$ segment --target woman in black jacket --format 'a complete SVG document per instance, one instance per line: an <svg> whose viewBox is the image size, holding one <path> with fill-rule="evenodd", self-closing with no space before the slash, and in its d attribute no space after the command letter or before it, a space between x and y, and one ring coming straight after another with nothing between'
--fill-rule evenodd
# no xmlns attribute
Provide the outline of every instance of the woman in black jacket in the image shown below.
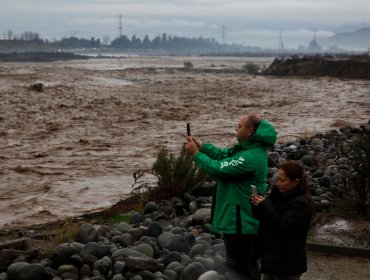
<svg viewBox="0 0 370 280"><path fill-rule="evenodd" d="M261 272L264 273L264 280L298 280L302 274L307 270L306 243L307 234L310 226L312 214L311 194L308 186L303 168L296 161L288 161L281 165L278 171L278 177L277 186L273 188L267 199L260 195L252 195L253 213L260 222L261 254Z"/></svg>

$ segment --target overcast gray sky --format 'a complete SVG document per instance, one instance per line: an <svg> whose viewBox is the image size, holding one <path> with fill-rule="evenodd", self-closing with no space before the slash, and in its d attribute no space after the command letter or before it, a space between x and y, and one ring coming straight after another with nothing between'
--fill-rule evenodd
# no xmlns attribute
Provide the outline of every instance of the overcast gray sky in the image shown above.
<svg viewBox="0 0 370 280"><path fill-rule="evenodd" d="M122 33L130 37L134 34L141 38L146 34L151 38L164 33L177 36L214 38L222 42L222 26L224 26L226 43L238 43L253 46L277 48L281 31L281 37L286 47L295 47L301 44L307 45L313 37L316 29L318 39L330 36L337 32L352 31L362 27L370 27L370 0L238 0L58 0L0 0L0 34L2 39L7 30L13 30L15 34L20 34L26 31L38 32L41 37L49 40L72 36L87 38L102 38L108 35L112 40L118 36L119 14L122 14Z"/></svg>

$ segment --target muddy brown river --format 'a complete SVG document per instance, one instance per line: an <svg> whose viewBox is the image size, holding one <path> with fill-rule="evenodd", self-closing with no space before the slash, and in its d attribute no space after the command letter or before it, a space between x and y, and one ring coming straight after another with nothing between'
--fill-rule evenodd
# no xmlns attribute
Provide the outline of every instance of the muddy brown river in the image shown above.
<svg viewBox="0 0 370 280"><path fill-rule="evenodd" d="M44 63L0 63L0 228L29 225L103 209L130 194L134 171L150 168L160 147L164 147L174 152L179 151L186 135L186 123L191 122L193 135L199 137L204 143L210 141L225 148L234 142L234 127L240 115L246 112L259 113L276 127L281 141L341 127L347 124L356 125L367 122L370 117L370 81L330 78L305 78L256 76L232 70L242 68L244 64L251 62L269 66L273 58L177 57L127 57L120 58ZM44 83L44 92L38 92L30 89L30 85L39 82ZM185 71L184 64L187 60L193 63L193 68Z"/></svg>

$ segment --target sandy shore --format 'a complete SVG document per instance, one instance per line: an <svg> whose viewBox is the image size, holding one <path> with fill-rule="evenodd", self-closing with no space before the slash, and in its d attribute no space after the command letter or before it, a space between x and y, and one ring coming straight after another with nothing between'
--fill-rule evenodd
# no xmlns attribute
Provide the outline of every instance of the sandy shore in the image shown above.
<svg viewBox="0 0 370 280"><path fill-rule="evenodd" d="M128 195L133 182L132 173L137 170L150 168L158 151L162 146L175 152L179 150L185 138L186 122L191 122L194 135L222 146L228 146L234 141L233 132L235 123L243 112L258 112L275 125L279 133L279 141L284 141L295 135L306 135L350 124L357 125L368 121L370 116L370 81L327 78L286 78L255 76L231 70L240 69L247 61L268 65L273 58L147 57L130 57L130 58L44 63L0 63L0 207L0 227L11 227L43 222L105 208ZM39 82L44 83L44 92L30 91L30 85ZM183 64L187 60L194 64L193 70L184 71Z"/></svg>

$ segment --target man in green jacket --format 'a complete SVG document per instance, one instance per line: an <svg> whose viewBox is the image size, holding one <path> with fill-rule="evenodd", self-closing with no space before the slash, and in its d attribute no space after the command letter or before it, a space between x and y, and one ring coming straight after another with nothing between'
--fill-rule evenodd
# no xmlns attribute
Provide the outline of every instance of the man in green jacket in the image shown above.
<svg viewBox="0 0 370 280"><path fill-rule="evenodd" d="M226 263L237 272L244 279L260 279L256 256L256 242L259 223L252 214L251 205L251 185L256 185L259 194L265 194L268 168L268 157L267 148L275 144L277 137L277 133L270 123L255 114L241 116L236 132L238 143L233 147L225 149L218 148L211 144L202 144L193 137L188 137L185 147L189 154L193 155L193 160L199 168L206 172L218 181L213 197L212 214L212 231L223 233L226 250Z"/></svg>

